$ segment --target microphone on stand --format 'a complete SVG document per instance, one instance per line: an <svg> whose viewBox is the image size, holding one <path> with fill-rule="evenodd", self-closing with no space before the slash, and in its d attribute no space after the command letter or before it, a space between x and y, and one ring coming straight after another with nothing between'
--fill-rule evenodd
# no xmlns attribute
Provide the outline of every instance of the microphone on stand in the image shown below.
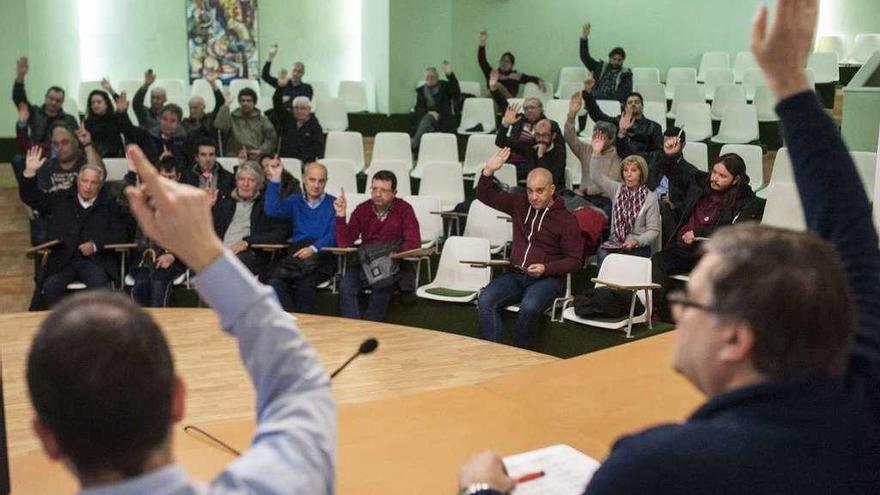
<svg viewBox="0 0 880 495"><path fill-rule="evenodd" d="M357 352L353 355L343 364L332 373L330 376L331 380L344 369L356 358L360 355L372 353L378 346L378 340L374 338L368 338L362 342Z"/></svg>

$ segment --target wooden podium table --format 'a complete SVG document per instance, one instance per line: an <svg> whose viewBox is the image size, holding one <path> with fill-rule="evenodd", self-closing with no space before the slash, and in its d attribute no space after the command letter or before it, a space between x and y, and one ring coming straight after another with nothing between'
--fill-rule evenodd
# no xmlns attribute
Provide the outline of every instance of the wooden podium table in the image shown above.
<svg viewBox="0 0 880 495"><path fill-rule="evenodd" d="M490 448L504 455L557 443L568 443L601 460L618 436L662 421L680 421L701 402L701 396L669 368L674 332L564 361L549 356L441 332L328 317L302 315L298 323L318 351L326 367L331 370L352 354L364 338L374 336L381 342L375 354L360 357L332 383L339 405L338 493L344 494L387 493L455 493L458 466L474 453ZM187 384L187 415L183 424L195 424L240 450L247 449L253 429L253 390L240 363L234 340L221 333L211 310L167 309L154 312L169 340L179 373ZM24 380L24 364L33 331L45 314L0 315L0 339L10 450L13 494L72 493L78 487L71 474L46 458L30 428L32 414ZM185 432L177 424L174 435L176 459L194 476L207 481L233 459L229 453Z"/></svg>

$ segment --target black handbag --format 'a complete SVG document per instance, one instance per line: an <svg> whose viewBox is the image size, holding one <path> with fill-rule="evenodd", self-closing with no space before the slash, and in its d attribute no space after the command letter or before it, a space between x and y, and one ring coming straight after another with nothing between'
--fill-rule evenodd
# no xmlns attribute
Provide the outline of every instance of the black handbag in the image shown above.
<svg viewBox="0 0 880 495"><path fill-rule="evenodd" d="M373 288L379 289L388 287L394 284L397 275L400 269L399 261L391 258L391 254L398 251L402 243L400 240L394 240L368 244L362 244L358 249L358 257L368 285Z"/></svg>
<svg viewBox="0 0 880 495"><path fill-rule="evenodd" d="M628 317L630 313L630 306L633 295L631 291L619 290L606 287L592 287L586 289L583 294L575 296L573 303L576 316L583 318L594 318L623 319ZM636 296L634 315L641 315L646 308Z"/></svg>

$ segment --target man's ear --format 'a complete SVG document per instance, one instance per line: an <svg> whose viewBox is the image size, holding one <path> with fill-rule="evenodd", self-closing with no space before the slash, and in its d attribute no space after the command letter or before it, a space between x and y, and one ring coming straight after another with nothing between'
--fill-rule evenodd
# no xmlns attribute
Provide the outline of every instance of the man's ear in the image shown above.
<svg viewBox="0 0 880 495"><path fill-rule="evenodd" d="M735 364L749 359L753 353L755 340L754 333L751 327L746 323L731 323L719 328L720 336L723 340L722 344L719 348L718 357L723 363Z"/></svg>
<svg viewBox="0 0 880 495"><path fill-rule="evenodd" d="M39 418L35 416L32 421L32 426L42 445L45 453L47 454L49 458L55 461L59 460L63 457L63 453L53 433L42 422Z"/></svg>

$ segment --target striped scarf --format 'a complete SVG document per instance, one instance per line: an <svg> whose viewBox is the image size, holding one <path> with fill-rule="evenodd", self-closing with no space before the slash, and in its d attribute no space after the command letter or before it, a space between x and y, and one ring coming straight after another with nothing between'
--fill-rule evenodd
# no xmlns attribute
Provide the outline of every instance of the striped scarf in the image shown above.
<svg viewBox="0 0 880 495"><path fill-rule="evenodd" d="M643 185L633 189L621 185L618 190L616 201L612 213L614 228L610 242L621 246L625 241L628 234L632 231L635 219L644 204L649 189Z"/></svg>

